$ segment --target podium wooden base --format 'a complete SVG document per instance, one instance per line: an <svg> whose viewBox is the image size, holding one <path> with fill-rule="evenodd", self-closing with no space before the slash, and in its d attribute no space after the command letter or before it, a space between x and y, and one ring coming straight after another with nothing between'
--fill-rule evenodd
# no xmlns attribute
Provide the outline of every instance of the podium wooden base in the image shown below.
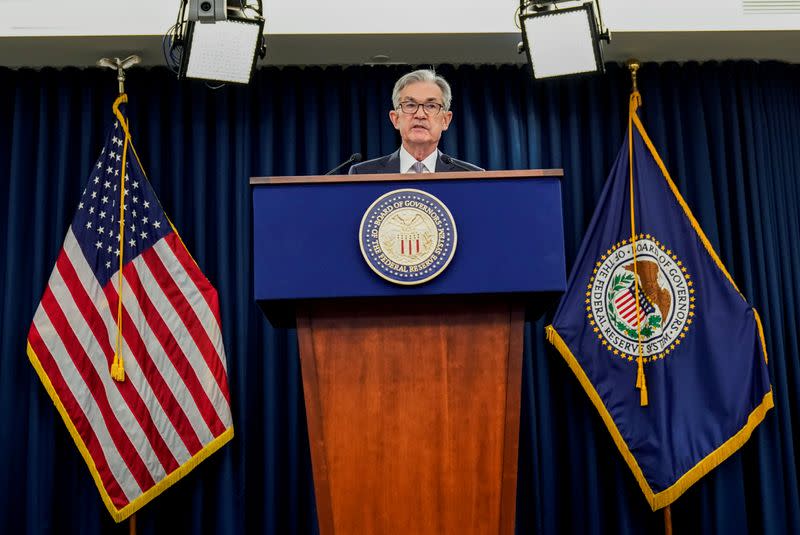
<svg viewBox="0 0 800 535"><path fill-rule="evenodd" d="M522 306L503 298L439 298L322 301L308 304L297 313L297 325L320 530L322 534L512 534L514 528L524 312Z"/></svg>

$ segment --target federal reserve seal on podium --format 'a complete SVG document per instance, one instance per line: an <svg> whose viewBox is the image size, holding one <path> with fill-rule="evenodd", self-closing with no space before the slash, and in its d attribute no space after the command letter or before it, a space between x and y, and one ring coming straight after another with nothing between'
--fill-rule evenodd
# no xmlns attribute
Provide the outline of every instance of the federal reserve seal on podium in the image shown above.
<svg viewBox="0 0 800 535"><path fill-rule="evenodd" d="M400 189L386 193L373 202L363 215L359 231L359 242L364 259L373 271L383 278L396 284L409 285L421 284L434 278L445 270L453 257L457 243L457 233L454 219L448 208L437 198L429 193L414 189Z"/></svg>

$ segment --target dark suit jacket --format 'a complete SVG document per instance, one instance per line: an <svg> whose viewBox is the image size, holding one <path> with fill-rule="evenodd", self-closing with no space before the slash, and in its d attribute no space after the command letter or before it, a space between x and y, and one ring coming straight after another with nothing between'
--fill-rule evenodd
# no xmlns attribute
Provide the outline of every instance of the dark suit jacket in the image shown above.
<svg viewBox="0 0 800 535"><path fill-rule="evenodd" d="M400 167L399 148L395 153L353 165L349 170L349 174L394 173L400 173ZM442 159L443 154L440 152L436 167L436 172L459 171L463 171L467 170L474 171L482 171L483 169L472 164L453 158L453 163L449 164L445 163ZM462 166L456 165L456 162Z"/></svg>

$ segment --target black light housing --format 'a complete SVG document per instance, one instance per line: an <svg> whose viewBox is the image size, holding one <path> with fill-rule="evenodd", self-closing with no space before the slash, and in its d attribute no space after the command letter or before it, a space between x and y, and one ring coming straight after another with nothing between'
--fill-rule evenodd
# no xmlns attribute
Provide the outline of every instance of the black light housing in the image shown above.
<svg viewBox="0 0 800 535"><path fill-rule="evenodd" d="M182 0L178 20L165 39L171 38L169 53L165 52L167 62L177 72L179 79L191 78L226 83L248 84L250 80L258 58L264 58L266 50L261 0L256 5L224 0ZM233 9L229 4L238 4Z"/></svg>
<svg viewBox="0 0 800 535"><path fill-rule="evenodd" d="M221 20L226 20L227 16L227 0L189 0L188 21L199 21L204 23L208 23Z"/></svg>
<svg viewBox="0 0 800 535"><path fill-rule="evenodd" d="M574 2L528 2L521 0L519 18L523 41L521 45L526 53L534 78L538 79L588 73L605 72L600 44L601 40L610 41L610 33L602 28L602 21L599 17L599 6L596 17L594 2L588 2L578 5ZM565 8L558 4L571 4Z"/></svg>

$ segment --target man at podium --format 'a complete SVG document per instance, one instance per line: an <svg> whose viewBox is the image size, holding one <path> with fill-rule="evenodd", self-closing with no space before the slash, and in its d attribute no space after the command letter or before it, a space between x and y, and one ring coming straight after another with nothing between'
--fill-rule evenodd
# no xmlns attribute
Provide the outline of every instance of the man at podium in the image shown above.
<svg viewBox="0 0 800 535"><path fill-rule="evenodd" d="M482 169L472 164L455 159L439 151L437 147L443 131L448 129L453 114L450 110L452 95L449 84L443 77L428 69L422 69L405 74L395 84L392 94L393 109L388 114L393 125L399 132L402 140L401 147L394 153L354 165L350 169L349 174L386 173L427 173L449 171L481 171Z"/></svg>

